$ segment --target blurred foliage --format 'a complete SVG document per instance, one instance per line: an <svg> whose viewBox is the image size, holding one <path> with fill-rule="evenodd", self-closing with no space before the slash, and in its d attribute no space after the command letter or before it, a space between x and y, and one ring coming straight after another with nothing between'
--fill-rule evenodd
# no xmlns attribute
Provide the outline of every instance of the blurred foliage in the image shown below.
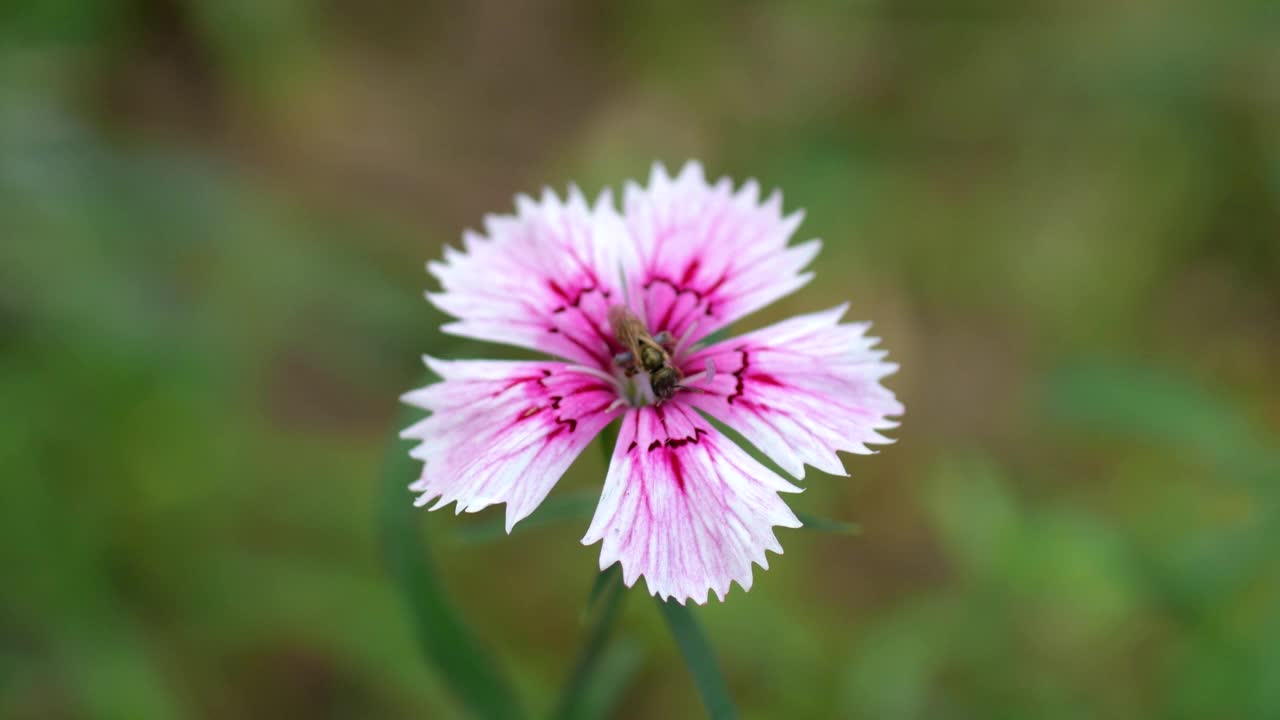
<svg viewBox="0 0 1280 720"><path fill-rule="evenodd" d="M745 592L698 611L743 718L1255 718L1280 716L1280 392L1280 13L1268 2L887 2L678 3L163 0L21 0L0 5L0 522L0 718L464 717L426 661L381 547L379 473L399 394L418 380L420 352L450 357L516 356L516 352L438 335L440 316L421 301L422 263L517 193L576 180L590 191L696 155L713 171L781 187L825 245L814 284L743 325L852 300L851 317L871 319L903 371L889 380L909 408L896 443L874 457L848 457L852 480L811 473L795 510L859 523L858 537L781 531L787 552ZM567 513L510 541L480 543L494 518L416 514L455 604L507 670L523 705L539 716L553 709L588 633L581 607L597 575L598 550L577 544L585 525ZM625 603L582 716L692 717L701 712L696 690L652 601ZM556 491L562 512L601 484L601 458L587 452Z"/></svg>

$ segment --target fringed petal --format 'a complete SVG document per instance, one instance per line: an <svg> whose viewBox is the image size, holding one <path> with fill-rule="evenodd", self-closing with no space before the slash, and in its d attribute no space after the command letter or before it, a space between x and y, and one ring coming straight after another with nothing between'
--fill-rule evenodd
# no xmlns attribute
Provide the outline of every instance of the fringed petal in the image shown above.
<svg viewBox="0 0 1280 720"><path fill-rule="evenodd" d="M436 500L432 510L457 501L457 512L474 512L495 503L507 503L506 524L508 531L539 505L575 458L621 410L616 407L617 390L608 380L568 364L556 362L444 361L427 358L428 365L443 381L406 393L404 402L431 411L431 415L400 433L403 438L420 440L410 455L424 462L423 474L409 489L420 493L416 505Z"/></svg>
<svg viewBox="0 0 1280 720"><path fill-rule="evenodd" d="M804 216L800 211L783 216L781 196L777 191L761 202L758 184L752 179L736 191L727 177L709 185L699 162L689 162L673 180L661 165L655 165L647 189L631 183L625 188L624 217L633 246L624 252L631 304L654 333L666 330L676 338L688 337L695 341L791 293L808 282L813 274L802 271L819 251L820 243L814 240L793 246L787 244Z"/></svg>
<svg viewBox="0 0 1280 720"><path fill-rule="evenodd" d="M847 305L826 311L797 317L692 353L684 362L687 374L712 364L717 371L711 379L698 385L699 391L682 393L678 399L731 426L793 476L803 479L805 463L831 474L846 475L836 450L867 454L869 444L892 442L877 432L899 425L888 418L902 414L904 406L879 381L897 370L897 364L883 361L887 353L874 348L879 339L865 335L868 324L840 324Z"/></svg>
<svg viewBox="0 0 1280 720"><path fill-rule="evenodd" d="M548 189L539 202L519 195L516 216L487 216L484 233L465 232L463 249L446 248L444 261L430 263L427 268L442 284L442 291L428 294L429 301L459 320L442 328L451 334L534 349L600 368L606 367L613 351L606 315L609 305L621 302L620 253L625 245L625 232L607 192L591 208L577 189L573 187L564 202Z"/></svg>
<svg viewBox="0 0 1280 720"><path fill-rule="evenodd" d="M710 590L722 601L735 580L745 591L751 588L753 562L767 569L766 551L783 552L772 530L773 526L800 527L800 522L777 493L800 491L750 457L696 414L676 402L630 410L624 419L597 511L583 544L602 541L600 568L621 562L625 582L629 587L642 575L651 595L704 604Z"/></svg>

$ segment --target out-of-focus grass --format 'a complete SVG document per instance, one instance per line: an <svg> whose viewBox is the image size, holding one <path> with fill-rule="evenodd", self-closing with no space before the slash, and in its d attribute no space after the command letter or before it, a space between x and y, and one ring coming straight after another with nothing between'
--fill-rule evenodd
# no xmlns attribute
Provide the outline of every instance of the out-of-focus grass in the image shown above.
<svg viewBox="0 0 1280 720"><path fill-rule="evenodd" d="M826 240L814 284L743 326L852 300L851 317L872 320L903 372L888 381L908 406L897 444L847 462L853 479L809 475L795 509L859 523L858 537L780 531L787 552L745 592L700 611L742 717L1268 717L1280 713L1277 510L1280 337L1280 23L1267 3L1009 4L790 3L729 6L469 3L465 5L147 1L114 4L61 1L0 9L0 680L0 718L463 717L423 659L377 543L378 471L399 394L417 380L422 351L453 358L520 354L438 335L440 316L421 300L422 262L516 193L577 179L589 192L696 154L710 169L784 188L788 206L808 208L802 232ZM420 514L454 598L508 669L526 708L550 711L582 642L581 607L597 573L597 549L578 545L585 521L529 527L517 541L462 545L450 538L484 533L491 518ZM598 676L624 690L587 701L634 718L696 715L697 694L652 602L628 602ZM556 492L562 503L600 487L602 460L588 451Z"/></svg>

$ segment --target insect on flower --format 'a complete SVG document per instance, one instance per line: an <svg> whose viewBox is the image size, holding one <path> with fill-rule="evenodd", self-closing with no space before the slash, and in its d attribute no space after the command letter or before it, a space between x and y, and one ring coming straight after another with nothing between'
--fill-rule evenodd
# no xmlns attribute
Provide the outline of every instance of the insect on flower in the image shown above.
<svg viewBox="0 0 1280 720"><path fill-rule="evenodd" d="M410 453L425 464L421 477L409 487L433 510L453 502L461 513L505 502L507 530L535 510L576 457L611 421L622 420L598 506L583 543L601 542L600 567L620 561L627 586L643 576L652 595L704 603L710 591L723 600L733 582L750 589L753 562L767 568L766 551L782 552L772 528L801 526L779 494L800 489L761 464L707 421L711 417L732 427L791 476L803 480L806 464L831 474L846 475L837 451L869 454L868 444L889 442L878 431L894 427L903 407L880 381L896 370L861 323L841 323L845 307L791 318L732 339L706 344L703 339L805 285L813 276L804 270L819 250L818 240L788 245L802 215L783 215L777 192L762 201L753 180L736 190L727 178L708 184L700 165L691 161L674 179L656 165L646 188L628 182L619 212L607 190L591 205L575 187L563 201L547 190L539 201L517 196L515 216L486 216L484 233L465 232L462 249L446 248L443 261L427 264L442 288L426 297L457 320L442 328L451 334L538 350L555 358L541 361L425 360L442 380L404 395L404 400L431 413L401 434L420 442Z"/></svg>
<svg viewBox="0 0 1280 720"><path fill-rule="evenodd" d="M624 305L614 305L609 308L607 316L616 340L627 350L614 355L614 363L624 368L627 377L632 377L641 370L647 373L651 389L658 403L671 398L679 388L684 374L672 363L670 353L673 343L670 333L663 330L656 338L650 336L643 323Z"/></svg>

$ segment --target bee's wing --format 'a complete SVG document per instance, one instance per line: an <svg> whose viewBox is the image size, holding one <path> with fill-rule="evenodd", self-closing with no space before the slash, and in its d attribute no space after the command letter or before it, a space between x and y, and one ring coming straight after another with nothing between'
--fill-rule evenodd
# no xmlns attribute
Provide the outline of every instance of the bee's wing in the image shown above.
<svg viewBox="0 0 1280 720"><path fill-rule="evenodd" d="M641 340L648 336L642 323L629 309L622 305L616 305L609 308L608 319L615 336L619 343L630 350L638 359Z"/></svg>

